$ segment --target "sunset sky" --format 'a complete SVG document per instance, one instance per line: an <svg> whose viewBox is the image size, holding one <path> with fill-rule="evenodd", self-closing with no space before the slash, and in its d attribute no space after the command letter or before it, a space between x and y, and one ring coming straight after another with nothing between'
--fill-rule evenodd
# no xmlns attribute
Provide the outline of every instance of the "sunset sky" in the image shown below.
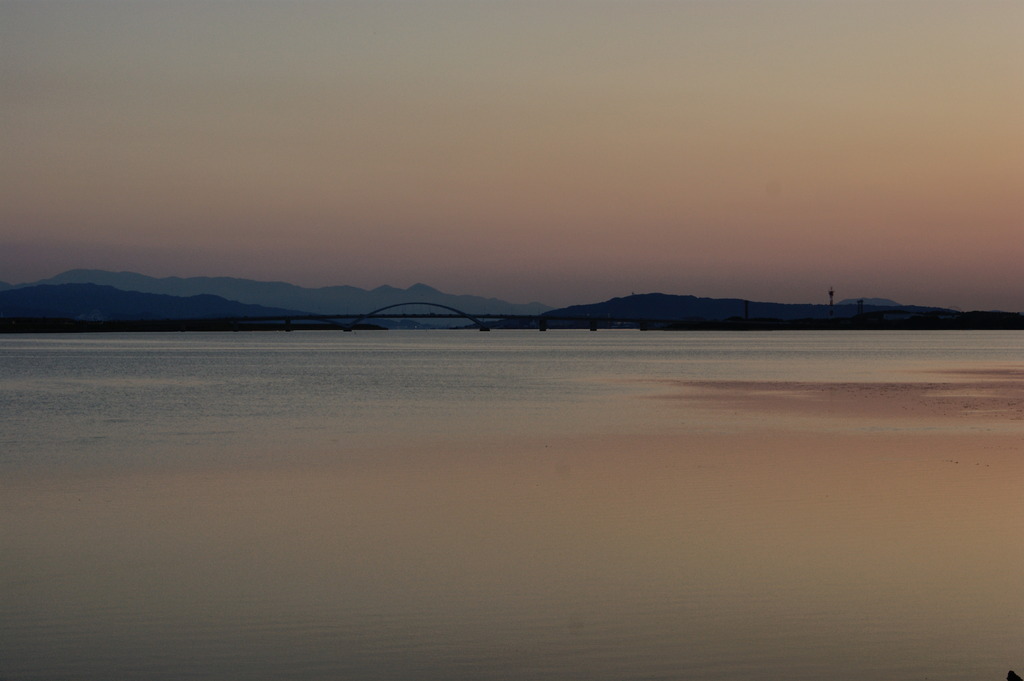
<svg viewBox="0 0 1024 681"><path fill-rule="evenodd" d="M616 0L114 1L0 0L0 281L26 283L78 267L133 271L154 276L232 276L313 285L406 286L422 282L443 290L564 306L645 291L821 304L833 285L838 298L879 296L916 304L1024 311L1024 3L1020 0Z"/></svg>

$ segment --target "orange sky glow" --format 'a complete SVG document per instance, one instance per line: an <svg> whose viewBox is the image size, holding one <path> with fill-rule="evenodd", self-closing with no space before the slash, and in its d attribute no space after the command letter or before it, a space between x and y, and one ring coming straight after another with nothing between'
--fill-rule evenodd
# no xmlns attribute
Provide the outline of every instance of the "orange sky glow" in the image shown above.
<svg viewBox="0 0 1024 681"><path fill-rule="evenodd" d="M0 0L0 143L0 280L20 284L78 267L134 271L155 276L229 276L288 281L301 285L408 286L420 281L447 291L563 305L651 291L784 302L825 302L831 285L840 297L885 297L913 304L1024 311L1024 3L1015 0L452 0L396 1Z"/></svg>

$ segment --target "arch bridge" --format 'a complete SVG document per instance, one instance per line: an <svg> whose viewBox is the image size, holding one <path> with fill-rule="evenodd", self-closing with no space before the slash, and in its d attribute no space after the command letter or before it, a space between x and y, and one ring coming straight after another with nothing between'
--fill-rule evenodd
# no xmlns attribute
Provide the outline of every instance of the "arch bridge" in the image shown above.
<svg viewBox="0 0 1024 681"><path fill-rule="evenodd" d="M518 321L537 325L538 330L547 331L550 322L582 322L587 324L592 332L600 327L615 324L633 324L643 331L653 326L678 321L669 319L649 319L618 317L607 317L486 313L469 313L444 304L424 301L411 301L387 305L366 313L358 314L341 313L337 314L288 314L271 316L231 317L215 319L191 319L163 320L167 324L176 324L180 330L206 328L214 324L228 325L234 330L239 330L243 324L283 323L285 332L293 330L293 322L310 321L327 324L347 332L352 332L359 323L372 319L453 319L462 318L471 322L481 331L490 331L491 327L487 320ZM405 306L423 306L440 310L440 312L391 312Z"/></svg>

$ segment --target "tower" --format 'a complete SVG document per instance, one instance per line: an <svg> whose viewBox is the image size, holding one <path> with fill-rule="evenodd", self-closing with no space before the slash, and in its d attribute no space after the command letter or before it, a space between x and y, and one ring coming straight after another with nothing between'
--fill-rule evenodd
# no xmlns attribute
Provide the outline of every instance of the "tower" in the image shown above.
<svg viewBox="0 0 1024 681"><path fill-rule="evenodd" d="M828 291L829 299L829 319L833 318L834 314L834 290L831 286Z"/></svg>

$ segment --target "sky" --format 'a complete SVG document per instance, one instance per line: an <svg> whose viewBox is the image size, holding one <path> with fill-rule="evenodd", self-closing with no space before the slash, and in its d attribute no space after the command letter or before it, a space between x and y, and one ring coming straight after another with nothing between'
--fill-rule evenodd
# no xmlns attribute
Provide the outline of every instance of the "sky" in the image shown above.
<svg viewBox="0 0 1024 681"><path fill-rule="evenodd" d="M837 298L884 297L911 304L1024 311L1024 6L1022 0L206 0L0 0L0 282L31 282L74 268L95 268L160 276L230 276L314 286L405 287L421 282L442 290L559 306L650 292L822 304L833 286Z"/></svg>

